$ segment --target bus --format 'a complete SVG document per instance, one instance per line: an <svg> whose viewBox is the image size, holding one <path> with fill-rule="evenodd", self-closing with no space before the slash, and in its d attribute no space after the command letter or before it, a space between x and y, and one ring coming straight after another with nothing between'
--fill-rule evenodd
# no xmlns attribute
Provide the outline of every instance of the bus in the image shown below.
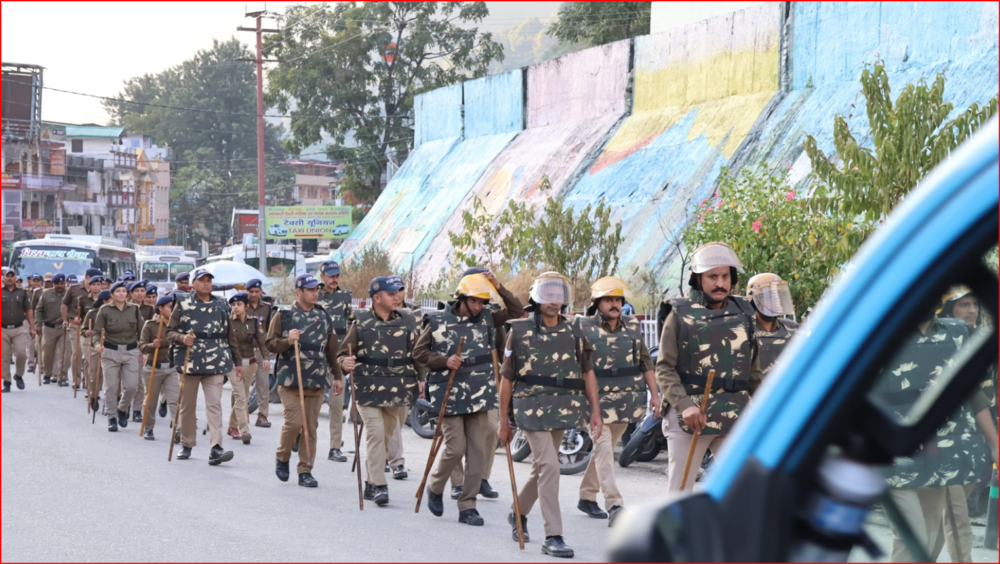
<svg viewBox="0 0 1000 564"><path fill-rule="evenodd" d="M136 272L136 255L134 250L122 246L121 242L115 239L94 236L48 234L44 238L17 242L11 245L10 268L21 275L53 273L61 273L67 276L74 275L83 280L88 269L95 268L100 270L107 276L116 280L126 271Z"/></svg>
<svg viewBox="0 0 1000 564"><path fill-rule="evenodd" d="M197 253L185 250L178 246L163 246L143 247L139 246L136 255L139 271L136 275L141 279L146 279L161 290L161 294L175 290L175 277L179 274L192 271L197 267Z"/></svg>

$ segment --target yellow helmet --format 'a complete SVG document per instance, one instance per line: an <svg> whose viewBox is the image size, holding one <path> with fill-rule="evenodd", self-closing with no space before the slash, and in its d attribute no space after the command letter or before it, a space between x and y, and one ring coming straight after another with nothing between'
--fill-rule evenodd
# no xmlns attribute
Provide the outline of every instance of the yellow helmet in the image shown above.
<svg viewBox="0 0 1000 564"><path fill-rule="evenodd" d="M591 287L592 295L590 300L595 301L605 297L620 297L627 300L633 297L632 291L624 281L616 277L611 276L598 279Z"/></svg>
<svg viewBox="0 0 1000 564"><path fill-rule="evenodd" d="M496 301L496 296L495 289L492 284L486 277L481 274L472 274L462 278L454 294L454 298L469 297L485 300Z"/></svg>

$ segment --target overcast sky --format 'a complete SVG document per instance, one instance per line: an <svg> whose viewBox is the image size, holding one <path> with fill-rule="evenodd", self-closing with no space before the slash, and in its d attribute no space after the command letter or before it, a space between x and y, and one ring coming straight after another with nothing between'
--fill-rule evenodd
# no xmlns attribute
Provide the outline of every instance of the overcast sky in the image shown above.
<svg viewBox="0 0 1000 564"><path fill-rule="evenodd" d="M253 33L236 33L238 25L253 26L253 20L243 18L245 11L261 10L265 4L261 2L3 2L0 6L0 48L4 62L42 65L45 69L45 86L104 96L115 96L128 78L148 73L156 73L187 60L198 50L210 48L214 39L227 39L235 35L248 45L252 45ZM72 123L104 123L108 120L99 100L45 90L43 97L43 120ZM492 16L479 27L490 32L504 29L527 17L551 18L561 2L489 2ZM283 13L286 6L301 2L266 2L267 10Z"/></svg>

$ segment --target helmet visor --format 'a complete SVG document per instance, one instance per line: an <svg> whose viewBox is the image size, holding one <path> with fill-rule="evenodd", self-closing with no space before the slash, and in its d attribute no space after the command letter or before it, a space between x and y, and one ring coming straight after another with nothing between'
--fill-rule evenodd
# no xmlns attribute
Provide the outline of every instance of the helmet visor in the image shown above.
<svg viewBox="0 0 1000 564"><path fill-rule="evenodd" d="M784 281L775 281L764 284L756 285L753 289L753 301L759 311L764 315L768 317L776 317L794 314L794 307L788 283Z"/></svg>
<svg viewBox="0 0 1000 564"><path fill-rule="evenodd" d="M550 278L542 278L536 280L531 292L531 297L537 304L555 304L571 306L573 301L572 290L567 280L560 277L554 277Z"/></svg>
<svg viewBox="0 0 1000 564"><path fill-rule="evenodd" d="M743 265L733 249L726 245L715 243L710 243L696 250L692 258L692 264L691 269L694 274L701 274L720 267L727 267L736 268L739 272L743 272Z"/></svg>

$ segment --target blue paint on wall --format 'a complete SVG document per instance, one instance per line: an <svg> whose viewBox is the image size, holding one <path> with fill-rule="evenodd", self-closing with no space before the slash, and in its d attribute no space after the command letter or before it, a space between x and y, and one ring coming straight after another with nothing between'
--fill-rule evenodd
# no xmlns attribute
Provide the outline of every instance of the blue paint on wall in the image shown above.
<svg viewBox="0 0 1000 564"><path fill-rule="evenodd" d="M463 99L463 87L460 83L451 86L438 89L416 96L414 101L415 125L415 133L414 147L419 146L427 142L450 138L457 138L463 135L462 107Z"/></svg>
<svg viewBox="0 0 1000 564"><path fill-rule="evenodd" d="M508 73L486 77L465 83L465 136L470 139L481 136L522 131L524 111L523 80L523 72L519 69Z"/></svg>

